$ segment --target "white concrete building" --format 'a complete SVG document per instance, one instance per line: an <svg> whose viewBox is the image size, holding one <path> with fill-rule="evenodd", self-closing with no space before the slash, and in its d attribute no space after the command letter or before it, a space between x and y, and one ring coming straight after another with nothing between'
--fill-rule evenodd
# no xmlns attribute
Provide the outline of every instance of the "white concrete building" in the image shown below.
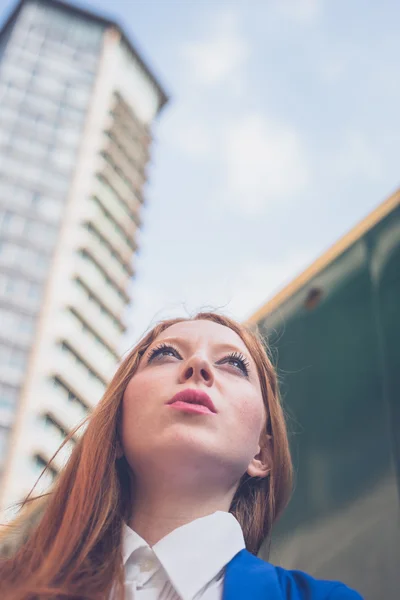
<svg viewBox="0 0 400 600"><path fill-rule="evenodd" d="M66 435L98 402L117 365L119 340L125 329L123 315L129 301L128 284L133 275L137 232L143 200L142 192L151 139L151 123L167 99L161 87L119 26L111 21L56 0L20 0L0 31L0 486L0 507L5 508L25 495ZM65 454L58 457L37 491L48 485L65 459Z"/></svg>

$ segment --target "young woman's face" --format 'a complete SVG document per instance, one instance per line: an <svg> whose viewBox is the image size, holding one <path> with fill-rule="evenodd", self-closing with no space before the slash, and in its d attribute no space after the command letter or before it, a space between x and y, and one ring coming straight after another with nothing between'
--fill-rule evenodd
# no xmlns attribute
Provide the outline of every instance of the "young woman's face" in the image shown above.
<svg viewBox="0 0 400 600"><path fill-rule="evenodd" d="M230 328L205 320L179 322L164 330L143 355L139 368L128 384L123 400L122 439L124 453L134 473L139 477L147 475L153 471L165 472L166 476L179 470L201 474L202 468L207 475L224 476L233 484L247 471L252 475L264 476L264 472L257 472L259 445L266 420L266 413L255 363L241 338Z"/></svg>

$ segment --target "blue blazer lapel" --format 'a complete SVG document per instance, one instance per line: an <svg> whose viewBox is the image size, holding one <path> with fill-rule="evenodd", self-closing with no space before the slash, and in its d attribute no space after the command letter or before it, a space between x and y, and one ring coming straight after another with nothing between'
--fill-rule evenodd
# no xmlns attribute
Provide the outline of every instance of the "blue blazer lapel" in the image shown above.
<svg viewBox="0 0 400 600"><path fill-rule="evenodd" d="M223 595L223 600L284 600L277 576L275 568L271 565L254 556L246 550L242 550L228 563L225 573Z"/></svg>

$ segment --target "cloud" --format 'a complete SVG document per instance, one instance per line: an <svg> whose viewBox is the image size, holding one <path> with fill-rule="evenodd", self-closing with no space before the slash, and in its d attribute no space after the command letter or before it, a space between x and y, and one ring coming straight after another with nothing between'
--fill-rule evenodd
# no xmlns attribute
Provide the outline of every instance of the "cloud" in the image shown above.
<svg viewBox="0 0 400 600"><path fill-rule="evenodd" d="M206 35L205 39L186 43L183 48L182 53L188 65L191 76L199 85L210 86L222 83L237 76L244 66L250 54L249 44L240 31L239 25L240 21L239 14L231 9L216 14Z"/></svg>
<svg viewBox="0 0 400 600"><path fill-rule="evenodd" d="M288 124L268 119L260 114L245 115L229 125L225 138L223 153L224 166L223 175L224 196L228 197L230 203L234 202L243 211L251 215L263 212L268 205L296 194L307 186L310 180L310 169L304 144L297 130Z"/></svg>

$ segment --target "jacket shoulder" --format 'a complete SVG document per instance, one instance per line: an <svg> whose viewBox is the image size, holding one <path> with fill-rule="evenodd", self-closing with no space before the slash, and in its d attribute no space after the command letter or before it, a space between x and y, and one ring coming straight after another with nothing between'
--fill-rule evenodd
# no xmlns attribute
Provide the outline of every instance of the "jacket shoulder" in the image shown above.
<svg viewBox="0 0 400 600"><path fill-rule="evenodd" d="M320 580L313 577L301 571L293 570L287 570L280 567L274 567L283 593L283 598L293 600L363 600L359 593L351 589L342 583L336 581Z"/></svg>

